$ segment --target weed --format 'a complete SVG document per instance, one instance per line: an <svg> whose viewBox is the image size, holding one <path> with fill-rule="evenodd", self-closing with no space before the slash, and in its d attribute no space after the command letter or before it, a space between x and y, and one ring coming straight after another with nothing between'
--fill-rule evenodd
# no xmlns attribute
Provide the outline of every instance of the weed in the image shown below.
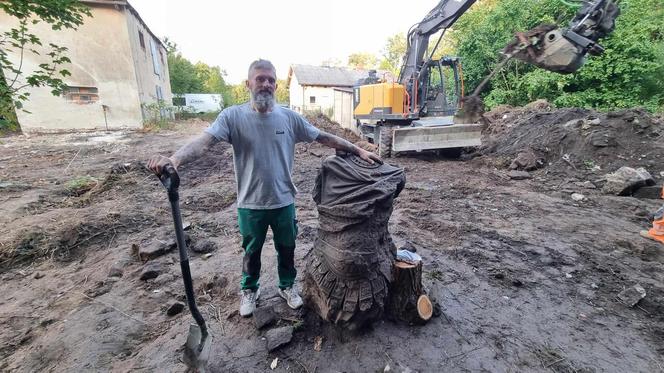
<svg viewBox="0 0 664 373"><path fill-rule="evenodd" d="M443 273L442 272L437 270L432 270L434 271L426 272L425 271L425 276L430 279L439 281L443 281L445 277Z"/></svg>
<svg viewBox="0 0 664 373"><path fill-rule="evenodd" d="M293 323L293 327L294 331L296 331L300 330L304 328L304 322L302 320L298 320L294 322Z"/></svg>
<svg viewBox="0 0 664 373"><path fill-rule="evenodd" d="M68 195L75 196L79 196L87 192L93 188L98 185L98 180L90 176L86 175L87 176L80 176L67 182L65 185L65 190Z"/></svg>

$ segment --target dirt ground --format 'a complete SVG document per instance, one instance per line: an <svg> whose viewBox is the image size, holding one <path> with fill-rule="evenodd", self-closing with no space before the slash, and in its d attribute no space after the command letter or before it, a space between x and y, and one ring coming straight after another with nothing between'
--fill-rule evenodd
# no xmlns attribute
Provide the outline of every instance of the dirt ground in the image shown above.
<svg viewBox="0 0 664 373"><path fill-rule="evenodd" d="M209 372L272 372L270 364L278 357L275 372L384 372L449 372L664 372L664 246L639 236L662 200L604 195L599 188L602 175L621 166L646 167L662 185L661 121L640 112L611 116L573 109L505 108L490 114L484 149L460 159L447 159L434 153L404 154L388 161L406 169L407 186L396 202L389 228L397 245L414 247L424 260L424 284L443 312L423 327L381 322L358 334L343 333L317 320L310 311L290 311L276 293L276 259L272 243L264 246L261 305L273 304L281 318L277 325L294 325L295 331L291 344L268 353L263 331L256 330L253 320L238 317L238 288L242 258L234 204L235 188L230 147L221 144L207 157L182 168L181 207L193 244L212 240L216 248L210 256L189 252L199 305L214 335ZM23 136L0 138L0 370L16 372L55 371L185 371L181 352L191 318L187 311L168 317L166 309L184 296L176 250L144 263L134 250L174 240L168 200L161 184L142 165L154 153L169 155L206 125L194 120L161 132L124 132ZM301 278L304 256L312 247L318 223L311 192L321 159L334 153L318 144L298 144L293 178L300 192L296 203L300 229L296 258ZM521 150L519 143L530 148L542 162L529 180L513 180L507 177L509 160ZM618 302L617 294L638 283L648 293L634 308ZM586 121L601 118L601 133L613 130L613 144L587 134ZM160 265L162 274L146 281L138 279L145 266ZM650 125L643 132L627 136L635 118ZM319 118L313 122L327 129L334 127ZM560 126L576 119L562 136ZM574 192L585 195L580 202L570 198ZM122 277L109 277L110 271L122 271Z"/></svg>

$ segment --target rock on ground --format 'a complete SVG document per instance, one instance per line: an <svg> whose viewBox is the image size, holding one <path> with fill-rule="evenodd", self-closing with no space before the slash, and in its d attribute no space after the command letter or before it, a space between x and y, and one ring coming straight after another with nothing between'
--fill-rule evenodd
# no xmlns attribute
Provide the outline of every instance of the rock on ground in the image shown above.
<svg viewBox="0 0 664 373"><path fill-rule="evenodd" d="M628 167L622 167L615 172L605 175L606 180L606 184L603 186L602 191L607 194L622 195L627 195L642 186L650 185L654 185L655 183L649 172L643 168L636 169Z"/></svg>
<svg viewBox="0 0 664 373"><path fill-rule="evenodd" d="M291 340L293 335L294 329L292 326L286 326L273 329L266 332L265 336L267 340L267 347L268 351L272 351L284 345L288 344Z"/></svg>

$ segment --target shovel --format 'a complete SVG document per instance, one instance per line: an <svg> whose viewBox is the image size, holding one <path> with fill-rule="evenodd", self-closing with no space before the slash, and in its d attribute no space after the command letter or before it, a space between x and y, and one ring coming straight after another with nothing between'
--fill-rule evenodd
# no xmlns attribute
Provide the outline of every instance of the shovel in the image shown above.
<svg viewBox="0 0 664 373"><path fill-rule="evenodd" d="M196 305L188 257L179 205L179 195L178 190L180 178L172 165L166 165L159 176L161 182L168 192L168 196L172 211L182 274L188 306L191 313L197 324L191 324L189 330L184 352L184 362L191 368L204 373L210 350L210 338L205 321L198 309Z"/></svg>

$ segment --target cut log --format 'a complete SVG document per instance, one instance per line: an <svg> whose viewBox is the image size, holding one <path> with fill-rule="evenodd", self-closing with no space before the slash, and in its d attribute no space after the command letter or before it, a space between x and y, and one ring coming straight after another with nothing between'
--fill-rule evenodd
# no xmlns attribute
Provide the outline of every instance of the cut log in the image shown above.
<svg viewBox="0 0 664 373"><path fill-rule="evenodd" d="M421 261L416 264L411 264L399 261L395 261L393 268L393 278L386 308L386 312L387 316L395 320L400 320L409 323L421 324L427 322L431 317L433 313L433 307L430 300L423 290L421 278L422 274L422 263Z"/></svg>
<svg viewBox="0 0 664 373"><path fill-rule="evenodd" d="M417 309L419 317L424 321L428 321L432 317L433 313L433 305L431 301L427 295L423 294L419 296L417 303Z"/></svg>

